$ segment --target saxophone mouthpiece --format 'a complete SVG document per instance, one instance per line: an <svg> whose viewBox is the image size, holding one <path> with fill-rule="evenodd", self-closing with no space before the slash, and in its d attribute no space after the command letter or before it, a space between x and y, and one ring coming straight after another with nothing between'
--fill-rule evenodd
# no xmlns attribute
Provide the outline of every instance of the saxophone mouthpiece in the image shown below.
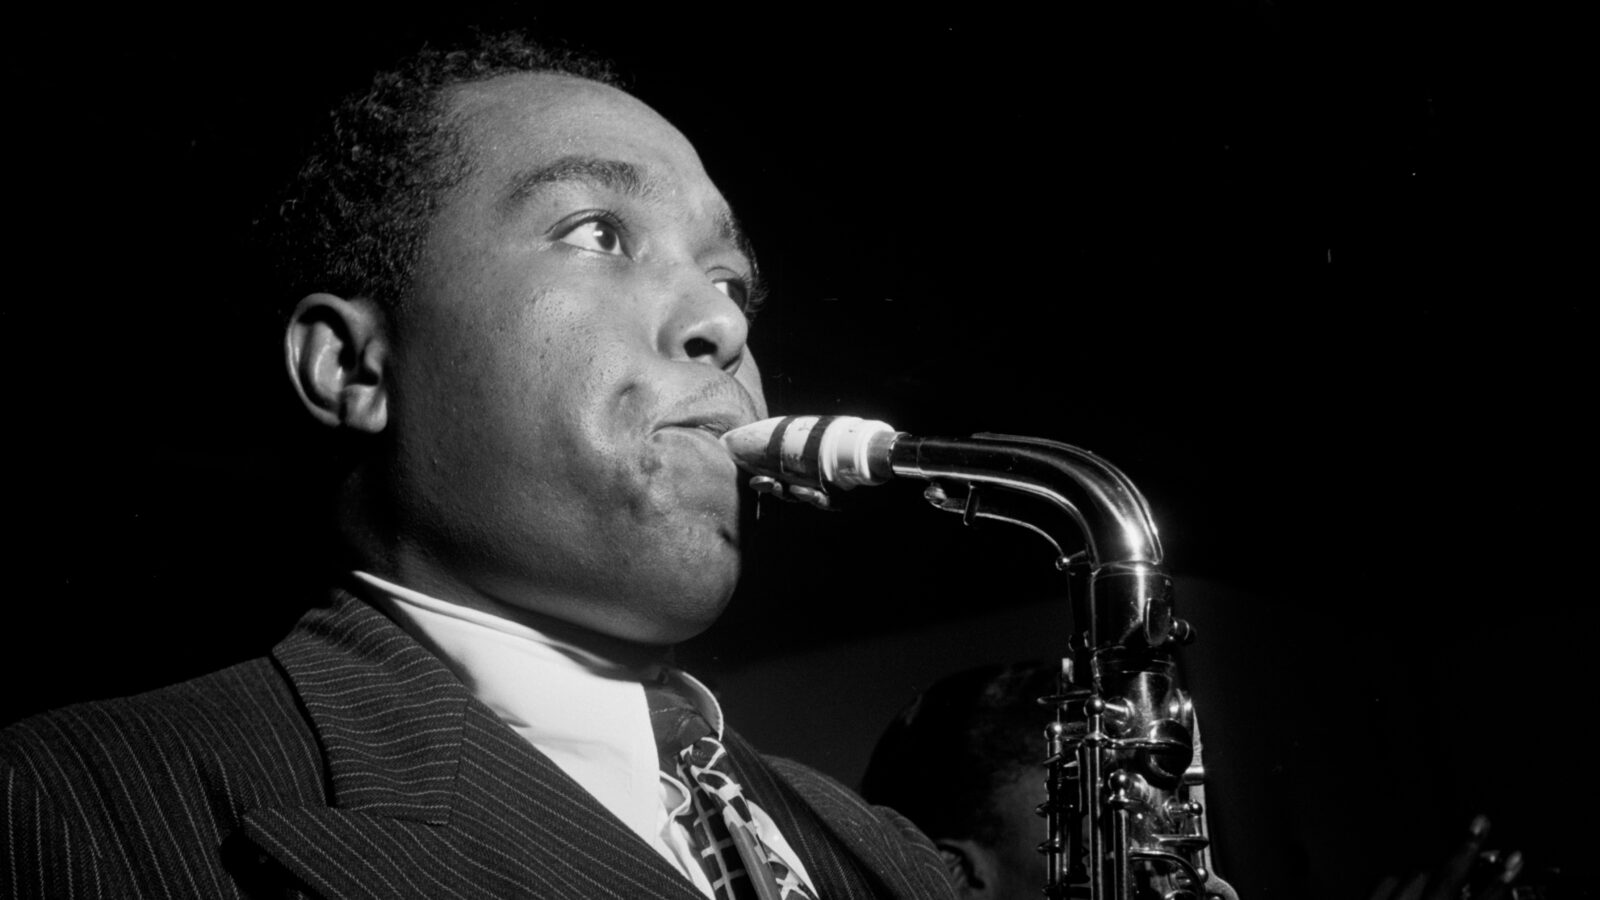
<svg viewBox="0 0 1600 900"><path fill-rule="evenodd" d="M721 438L738 467L754 476L750 485L760 492L777 493L787 490L792 497L826 508L828 490L848 490L856 486L881 484L893 477L890 456L899 433L885 422L848 416L787 416L759 421L731 430Z"/></svg>

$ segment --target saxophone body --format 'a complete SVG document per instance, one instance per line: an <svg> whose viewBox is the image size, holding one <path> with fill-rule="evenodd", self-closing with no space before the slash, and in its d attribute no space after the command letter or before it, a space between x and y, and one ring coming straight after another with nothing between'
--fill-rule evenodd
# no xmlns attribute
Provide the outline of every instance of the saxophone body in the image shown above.
<svg viewBox="0 0 1600 900"><path fill-rule="evenodd" d="M929 482L924 495L936 508L961 515L964 521L991 520L1023 527L1049 542L1068 585L1075 633L1068 638L1059 691L1039 700L1055 712L1044 732L1044 788L1038 812L1045 820L1046 897L1090 897L1096 900L1234 900L1235 893L1211 868L1198 726L1192 702L1178 683L1175 651L1194 637L1191 627L1174 616L1172 580L1163 567L1158 533L1144 497L1118 469L1086 450L1034 438L989 434L958 439L914 437L877 422L847 417L790 417L766 420L729 432L723 440L739 465L753 474L752 487L829 509L840 491L901 477Z"/></svg>

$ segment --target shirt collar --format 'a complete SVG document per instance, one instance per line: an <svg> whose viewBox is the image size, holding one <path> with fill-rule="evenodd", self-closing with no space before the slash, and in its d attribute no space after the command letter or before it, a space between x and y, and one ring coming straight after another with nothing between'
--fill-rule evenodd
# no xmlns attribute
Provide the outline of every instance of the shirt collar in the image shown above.
<svg viewBox="0 0 1600 900"><path fill-rule="evenodd" d="M473 648L487 642L516 646L545 662L602 679L666 684L683 693L707 720L719 740L725 730L721 707L711 690L687 672L669 665L630 666L607 658L582 647L554 638L524 623L430 596L363 571L354 571L353 576L372 590L365 593L375 604L449 665L476 694L484 677L493 673L473 672Z"/></svg>

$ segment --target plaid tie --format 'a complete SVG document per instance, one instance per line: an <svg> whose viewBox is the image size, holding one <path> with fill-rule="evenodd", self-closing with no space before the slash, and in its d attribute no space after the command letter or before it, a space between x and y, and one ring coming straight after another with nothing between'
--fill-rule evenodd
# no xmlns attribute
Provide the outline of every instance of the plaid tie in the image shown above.
<svg viewBox="0 0 1600 900"><path fill-rule="evenodd" d="M691 844L712 885L717 900L817 900L814 894L761 840L748 803L729 765L726 747L712 734L708 722L680 695L663 686L645 686L662 769L690 784L690 809L682 818L691 836Z"/></svg>

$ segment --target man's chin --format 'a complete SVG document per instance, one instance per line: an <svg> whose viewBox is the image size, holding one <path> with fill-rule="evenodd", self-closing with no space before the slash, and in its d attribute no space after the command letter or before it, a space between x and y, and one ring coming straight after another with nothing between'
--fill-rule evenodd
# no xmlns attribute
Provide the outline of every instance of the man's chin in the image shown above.
<svg viewBox="0 0 1600 900"><path fill-rule="evenodd" d="M651 578L613 586L611 596L603 606L590 606L586 623L589 627L613 638L648 646L669 646L695 637L713 625L726 609L731 599L739 574L738 551L730 545L721 552L696 559L685 559L662 563L650 572Z"/></svg>
<svg viewBox="0 0 1600 900"><path fill-rule="evenodd" d="M649 633L644 642L662 645L676 644L697 636L712 626L721 616L731 600L732 588L720 586L691 593L692 588L671 598L665 598L646 612L641 630Z"/></svg>

